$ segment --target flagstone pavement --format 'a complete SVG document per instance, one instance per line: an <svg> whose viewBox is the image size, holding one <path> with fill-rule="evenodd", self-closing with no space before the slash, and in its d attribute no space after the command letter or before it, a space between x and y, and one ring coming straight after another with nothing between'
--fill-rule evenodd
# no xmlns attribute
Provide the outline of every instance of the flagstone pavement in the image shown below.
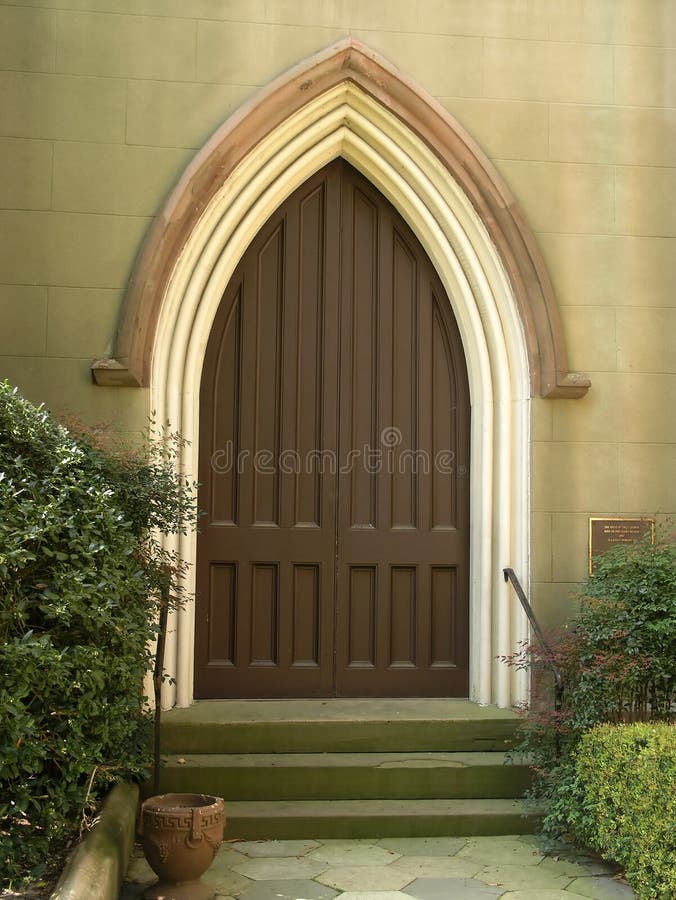
<svg viewBox="0 0 676 900"><path fill-rule="evenodd" d="M214 887L217 900L331 900L482 900L497 898L504 900L575 900L576 896L598 900L635 897L633 891L619 878L612 867L596 859L572 852L546 856L539 851L537 839L529 835L467 838L444 837L343 840L280 840L224 843L204 879ZM137 848L128 869L120 900L135 900L156 877Z"/></svg>

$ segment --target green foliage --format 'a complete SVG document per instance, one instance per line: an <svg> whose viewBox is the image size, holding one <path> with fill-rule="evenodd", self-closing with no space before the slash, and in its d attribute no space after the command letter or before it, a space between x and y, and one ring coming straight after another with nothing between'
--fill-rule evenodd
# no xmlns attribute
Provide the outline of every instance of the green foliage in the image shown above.
<svg viewBox="0 0 676 900"><path fill-rule="evenodd" d="M536 776L531 796L545 805L543 835L549 844L570 836L572 819L578 814L580 798L576 788L575 753L584 735L597 724L672 719L676 705L676 546L667 532L658 535L654 545L647 541L617 547L595 560L594 574L589 577L580 598L579 609L566 629L550 638L550 653L538 646L526 645L515 655L505 659L508 664L532 671L532 701L525 712L518 751L530 757ZM550 663L557 665L563 676L565 688L560 710L552 706Z"/></svg>
<svg viewBox="0 0 676 900"><path fill-rule="evenodd" d="M578 699L576 704L578 716L584 713L589 717L589 722L668 718L676 692L676 546L668 536L661 536L653 545L648 539L634 545L622 545L596 558L593 576L589 577L575 629L580 635L574 662L580 676L572 679Z"/></svg>
<svg viewBox="0 0 676 900"><path fill-rule="evenodd" d="M599 725L582 735L575 754L571 794L574 801L570 807L569 824L573 835L581 843L618 862L625 868L627 877L639 898L671 898L676 896L676 725L635 723L630 725Z"/></svg>
<svg viewBox="0 0 676 900"><path fill-rule="evenodd" d="M5 383L0 383L0 879L19 877L77 831L93 773L93 797L100 795L110 781L144 776L149 763L151 718L143 701L143 679L152 661L148 646L156 631L156 615L161 589L169 588L174 603L180 601L180 571L174 558L162 549L156 534L185 531L194 525L195 509L193 486L176 474L175 459L180 445L174 438L155 442L150 436L136 453L105 450L94 435L76 434L54 421L44 409L31 406Z"/></svg>

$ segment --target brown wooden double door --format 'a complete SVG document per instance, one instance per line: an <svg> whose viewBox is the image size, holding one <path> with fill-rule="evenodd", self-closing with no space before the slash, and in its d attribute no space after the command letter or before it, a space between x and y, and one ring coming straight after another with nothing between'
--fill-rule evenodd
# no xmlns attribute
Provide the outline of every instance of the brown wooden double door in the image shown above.
<svg viewBox="0 0 676 900"><path fill-rule="evenodd" d="M277 210L249 247L224 294L206 350L200 400L200 506L205 512L197 539L196 697L468 696L469 398L465 363L457 327L440 281L419 243L391 204L347 163L337 160L312 177Z"/></svg>

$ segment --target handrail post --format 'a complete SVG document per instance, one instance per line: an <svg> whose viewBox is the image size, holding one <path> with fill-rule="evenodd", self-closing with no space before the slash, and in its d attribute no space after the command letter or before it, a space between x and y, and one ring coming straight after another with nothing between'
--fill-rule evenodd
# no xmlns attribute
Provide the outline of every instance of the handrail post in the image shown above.
<svg viewBox="0 0 676 900"><path fill-rule="evenodd" d="M537 638L544 651L548 663L554 677L555 687L554 707L556 712L559 712L562 706L564 686L563 678L560 670L554 661L554 654L544 636L530 604L515 572L511 567L505 567L503 571L504 580L511 583L518 597L522 607Z"/></svg>

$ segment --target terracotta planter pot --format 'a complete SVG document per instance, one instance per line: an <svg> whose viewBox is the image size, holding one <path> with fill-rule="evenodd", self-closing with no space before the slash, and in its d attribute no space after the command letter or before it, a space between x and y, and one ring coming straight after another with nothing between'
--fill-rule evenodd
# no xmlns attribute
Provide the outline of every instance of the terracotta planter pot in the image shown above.
<svg viewBox="0 0 676 900"><path fill-rule="evenodd" d="M159 877L159 882L147 889L143 896L149 900L212 900L215 890L202 883L200 878L212 862L221 844L225 825L224 802L221 798L200 794L166 794L148 798L141 806L141 831L144 853L149 864Z"/></svg>

